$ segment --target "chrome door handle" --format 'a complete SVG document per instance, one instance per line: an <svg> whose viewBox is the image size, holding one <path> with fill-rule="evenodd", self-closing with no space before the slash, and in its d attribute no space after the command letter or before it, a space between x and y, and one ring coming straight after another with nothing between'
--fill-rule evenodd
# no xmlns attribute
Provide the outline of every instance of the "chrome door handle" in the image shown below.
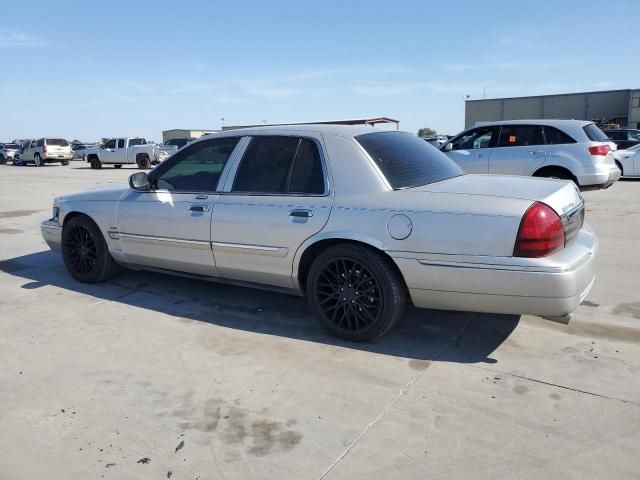
<svg viewBox="0 0 640 480"><path fill-rule="evenodd" d="M195 212L205 212L209 211L210 207L211 206L205 205L191 205L189 208L190 211Z"/></svg>
<svg viewBox="0 0 640 480"><path fill-rule="evenodd" d="M292 210L289 212L289 216L299 218L308 218L313 216L313 212L311 210L297 209L296 210Z"/></svg>

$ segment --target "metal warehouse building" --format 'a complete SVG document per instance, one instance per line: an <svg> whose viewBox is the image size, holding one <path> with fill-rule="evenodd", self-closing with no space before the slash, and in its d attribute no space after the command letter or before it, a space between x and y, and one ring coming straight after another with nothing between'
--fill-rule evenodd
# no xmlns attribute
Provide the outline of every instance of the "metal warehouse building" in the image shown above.
<svg viewBox="0 0 640 480"><path fill-rule="evenodd" d="M490 121L545 118L554 119L569 119L592 120L599 124L617 124L622 128L640 128L640 89L628 89L604 91L537 96L476 100L467 100L465 104L465 128L472 126L479 121Z"/></svg>
<svg viewBox="0 0 640 480"><path fill-rule="evenodd" d="M221 130L203 129L173 129L169 130L162 131L163 138L163 142L174 139L189 138L198 138L204 135L218 132Z"/></svg>

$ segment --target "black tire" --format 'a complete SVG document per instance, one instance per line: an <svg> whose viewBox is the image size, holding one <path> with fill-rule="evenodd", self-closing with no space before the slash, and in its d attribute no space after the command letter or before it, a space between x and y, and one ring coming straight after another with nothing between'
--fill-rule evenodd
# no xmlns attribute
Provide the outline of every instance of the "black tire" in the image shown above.
<svg viewBox="0 0 640 480"><path fill-rule="evenodd" d="M121 164L117 164L113 166L115 167L113 168L119 169L123 166Z"/></svg>
<svg viewBox="0 0 640 480"><path fill-rule="evenodd" d="M34 163L36 167L41 167L44 165L44 161L41 158L39 154L35 154L34 157Z"/></svg>
<svg viewBox="0 0 640 480"><path fill-rule="evenodd" d="M97 283L106 281L116 273L119 265L114 261L109 252L105 241L97 225L88 217L84 215L78 215L64 224L62 235L62 252L65 265L71 276L82 283Z"/></svg>
<svg viewBox="0 0 640 480"><path fill-rule="evenodd" d="M70 162L67 160L63 161L60 163L64 166L68 166Z"/></svg>
<svg viewBox="0 0 640 480"><path fill-rule="evenodd" d="M624 171L622 165L619 161L615 160L616 166L617 166L621 173L621 178L624 174Z"/></svg>
<svg viewBox="0 0 640 480"><path fill-rule="evenodd" d="M352 244L341 244L326 249L312 262L307 281L306 290L308 302L314 315L327 330L337 337L356 342L364 342L376 340L385 334L401 318L405 305L406 293L403 279L386 257L372 249Z"/></svg>
<svg viewBox="0 0 640 480"><path fill-rule="evenodd" d="M3 155L0 155L0 165L4 165L6 163L5 158Z"/></svg>
<svg viewBox="0 0 640 480"><path fill-rule="evenodd" d="M92 169L100 169L102 168L102 164L97 157L93 157L91 158L90 159L90 164Z"/></svg>
<svg viewBox="0 0 640 480"><path fill-rule="evenodd" d="M148 156L144 155L140 155L136 160L137 166L141 169L149 169L151 165L151 163Z"/></svg>

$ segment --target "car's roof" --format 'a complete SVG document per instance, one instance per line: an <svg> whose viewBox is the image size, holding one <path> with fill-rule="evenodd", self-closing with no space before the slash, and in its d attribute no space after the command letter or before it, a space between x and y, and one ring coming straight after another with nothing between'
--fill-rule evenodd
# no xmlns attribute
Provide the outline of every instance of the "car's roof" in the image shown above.
<svg viewBox="0 0 640 480"><path fill-rule="evenodd" d="M582 126L593 123L592 121L568 119L516 119L512 120L490 121L479 121L473 126L500 125L510 124L533 125L565 126L573 126L577 125Z"/></svg>
<svg viewBox="0 0 640 480"><path fill-rule="evenodd" d="M253 133L267 133L271 131L275 132L288 131L305 132L326 133L352 137L363 134L391 131L397 130L389 130L372 127L342 125L312 124L306 124L302 125L296 124L285 125L263 126L229 130L214 133L200 138L219 136L222 134L225 136L234 135L249 135Z"/></svg>

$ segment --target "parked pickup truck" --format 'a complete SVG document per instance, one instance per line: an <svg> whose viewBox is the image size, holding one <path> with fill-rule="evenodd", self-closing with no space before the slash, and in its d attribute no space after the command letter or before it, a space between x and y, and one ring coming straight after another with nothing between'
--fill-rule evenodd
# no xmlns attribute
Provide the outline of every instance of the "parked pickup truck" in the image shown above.
<svg viewBox="0 0 640 480"><path fill-rule="evenodd" d="M120 168L124 165L129 165L134 164L143 169L148 169L153 165L160 163L172 153L161 146L154 144L147 143L146 139L137 137L132 138L112 138L106 141L103 145L85 150L84 156L93 169L100 169L104 165L112 165L116 168Z"/></svg>

